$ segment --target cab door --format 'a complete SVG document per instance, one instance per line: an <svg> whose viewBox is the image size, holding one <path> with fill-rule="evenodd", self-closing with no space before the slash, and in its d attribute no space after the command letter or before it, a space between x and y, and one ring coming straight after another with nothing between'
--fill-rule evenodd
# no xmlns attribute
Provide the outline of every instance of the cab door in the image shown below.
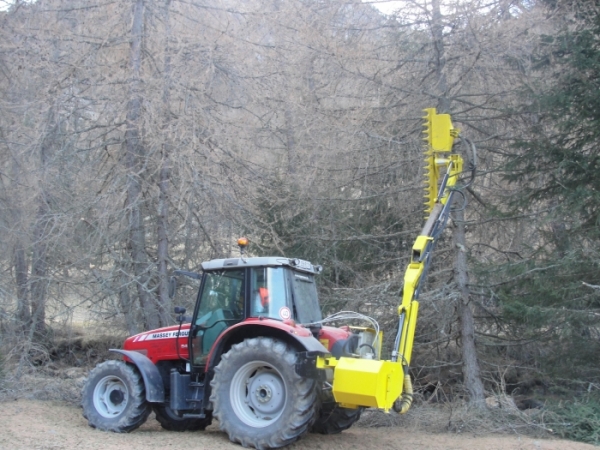
<svg viewBox="0 0 600 450"><path fill-rule="evenodd" d="M245 316L246 283L245 278L246 269L235 269L233 270L224 270L204 273L199 301L192 320L190 339L190 359L194 366L204 365L208 355L215 341L229 327L243 320Z"/></svg>

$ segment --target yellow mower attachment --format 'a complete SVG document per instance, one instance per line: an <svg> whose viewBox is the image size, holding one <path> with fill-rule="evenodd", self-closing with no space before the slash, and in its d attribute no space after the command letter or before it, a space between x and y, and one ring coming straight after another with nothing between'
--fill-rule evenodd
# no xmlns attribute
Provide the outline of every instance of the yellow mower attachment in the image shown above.
<svg viewBox="0 0 600 450"><path fill-rule="evenodd" d="M334 368L334 377L332 389L335 400L340 406L348 408L371 407L382 409L387 412L402 393L402 383L404 376L402 364L397 362L345 357L338 359L332 358L318 358L317 367L323 369Z"/></svg>

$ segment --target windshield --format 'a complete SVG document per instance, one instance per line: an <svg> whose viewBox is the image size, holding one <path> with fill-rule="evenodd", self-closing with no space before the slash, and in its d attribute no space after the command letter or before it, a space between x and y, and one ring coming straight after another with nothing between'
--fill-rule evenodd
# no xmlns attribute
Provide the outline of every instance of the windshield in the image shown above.
<svg viewBox="0 0 600 450"><path fill-rule="evenodd" d="M266 317L279 320L293 319L300 323L309 323L316 322L322 319L315 282L313 275L296 272L283 267L266 267L262 268L252 268L251 273L251 317Z"/></svg>
<svg viewBox="0 0 600 450"><path fill-rule="evenodd" d="M317 290L314 276L290 271L294 303L294 313L296 320L300 323L304 324L316 322L322 320L322 316L318 298Z"/></svg>

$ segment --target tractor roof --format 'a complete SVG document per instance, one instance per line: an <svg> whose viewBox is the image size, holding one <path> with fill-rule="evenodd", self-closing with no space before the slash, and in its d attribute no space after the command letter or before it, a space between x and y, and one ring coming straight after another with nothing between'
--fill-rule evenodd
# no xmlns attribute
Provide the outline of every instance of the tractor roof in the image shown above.
<svg viewBox="0 0 600 450"><path fill-rule="evenodd" d="M207 271L234 268L257 267L271 267L286 266L301 271L314 274L319 274L322 270L322 266L313 266L310 262L294 258L274 257L253 257L249 258L240 258L218 259L207 261L202 263L202 270Z"/></svg>

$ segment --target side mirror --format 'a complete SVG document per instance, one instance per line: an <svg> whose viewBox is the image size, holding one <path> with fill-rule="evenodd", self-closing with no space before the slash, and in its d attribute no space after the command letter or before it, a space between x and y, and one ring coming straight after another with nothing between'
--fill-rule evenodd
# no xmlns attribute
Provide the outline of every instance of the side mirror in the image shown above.
<svg viewBox="0 0 600 450"><path fill-rule="evenodd" d="M181 323L186 322L191 322L191 316L185 316L186 308L178 306L177 305L174 309L175 314L179 314L176 318L177 322Z"/></svg>
<svg viewBox="0 0 600 450"><path fill-rule="evenodd" d="M174 275L169 278L168 289L168 296L170 300L174 299L176 293L177 287L177 279Z"/></svg>

